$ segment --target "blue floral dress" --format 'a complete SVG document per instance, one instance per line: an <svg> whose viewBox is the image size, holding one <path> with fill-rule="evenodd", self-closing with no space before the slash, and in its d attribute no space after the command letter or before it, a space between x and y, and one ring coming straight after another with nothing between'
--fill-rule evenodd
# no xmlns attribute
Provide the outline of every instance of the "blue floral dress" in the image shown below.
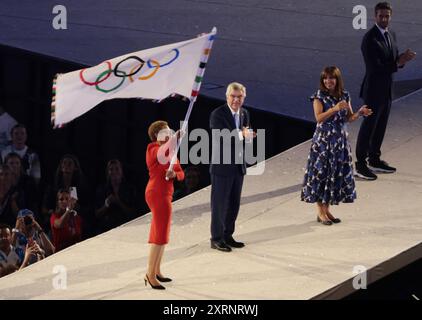
<svg viewBox="0 0 422 320"><path fill-rule="evenodd" d="M307 164L301 195L301 200L310 203L320 202L325 204L336 205L340 202L351 203L356 198L355 183L353 173L351 149L347 139L348 134L346 127L348 110L341 110L323 122L317 124L313 137ZM323 112L333 107L341 100L350 101L350 96L348 92L344 91L341 98L337 99L322 91L318 90L315 94L310 97L311 102L315 99L320 100L323 106Z"/></svg>

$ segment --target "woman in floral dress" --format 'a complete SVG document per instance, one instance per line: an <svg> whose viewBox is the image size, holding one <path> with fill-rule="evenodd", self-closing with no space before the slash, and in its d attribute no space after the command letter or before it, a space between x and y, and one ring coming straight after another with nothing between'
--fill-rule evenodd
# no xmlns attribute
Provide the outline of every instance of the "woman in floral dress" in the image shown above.
<svg viewBox="0 0 422 320"><path fill-rule="evenodd" d="M310 150L301 195L301 200L310 203L316 203L318 211L317 221L325 225L342 222L330 213L329 205L337 205L341 202L352 203L356 197L355 184L353 173L351 149L347 138L348 134L345 123L357 120L361 116L368 116L373 113L365 104L355 114L352 109L349 92L345 91L340 70L334 65L323 69L320 76L320 89L309 98L313 101L314 112L317 123Z"/></svg>

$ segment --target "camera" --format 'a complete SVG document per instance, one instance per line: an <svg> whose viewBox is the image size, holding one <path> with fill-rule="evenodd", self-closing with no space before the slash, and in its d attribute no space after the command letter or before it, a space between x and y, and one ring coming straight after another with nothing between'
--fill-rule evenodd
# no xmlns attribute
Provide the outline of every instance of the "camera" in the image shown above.
<svg viewBox="0 0 422 320"><path fill-rule="evenodd" d="M23 218L25 226L29 226L33 224L33 218L30 216L26 216Z"/></svg>

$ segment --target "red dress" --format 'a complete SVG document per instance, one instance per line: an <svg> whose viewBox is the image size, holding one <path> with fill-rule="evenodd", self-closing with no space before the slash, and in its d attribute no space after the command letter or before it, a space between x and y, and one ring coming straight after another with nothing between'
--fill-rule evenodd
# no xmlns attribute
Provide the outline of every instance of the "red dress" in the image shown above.
<svg viewBox="0 0 422 320"><path fill-rule="evenodd" d="M159 245L163 245L168 243L169 237L172 208L172 197L174 189L172 179L168 181L164 178L169 167L170 160L165 164L161 164L157 158L160 145L156 142L148 144L146 155L146 162L149 172L149 180L146 188L145 195L146 201L152 213L152 219L149 238L148 242ZM176 174L176 178L179 182L184 179L184 173L178 160L176 160L173 169Z"/></svg>

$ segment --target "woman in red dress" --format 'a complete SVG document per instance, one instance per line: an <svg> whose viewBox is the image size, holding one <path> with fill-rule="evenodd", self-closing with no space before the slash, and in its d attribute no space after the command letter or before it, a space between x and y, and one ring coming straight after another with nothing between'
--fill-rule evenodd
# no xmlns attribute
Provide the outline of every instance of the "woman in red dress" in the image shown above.
<svg viewBox="0 0 422 320"><path fill-rule="evenodd" d="M146 162L149 173L149 181L146 188L145 195L146 201L152 213L152 219L149 238L149 242L151 246L149 257L147 274L145 276L145 284L149 283L153 289L166 289L159 282L169 282L172 280L163 276L160 267L165 245L168 244L171 219L172 205L171 203L174 189L173 184L173 179L180 181L184 179L184 173L177 159L172 170L169 170L170 161L174 152L177 141L181 135L180 130L173 136L167 122L163 121L156 121L149 126L148 133L152 142L148 145L146 155Z"/></svg>

